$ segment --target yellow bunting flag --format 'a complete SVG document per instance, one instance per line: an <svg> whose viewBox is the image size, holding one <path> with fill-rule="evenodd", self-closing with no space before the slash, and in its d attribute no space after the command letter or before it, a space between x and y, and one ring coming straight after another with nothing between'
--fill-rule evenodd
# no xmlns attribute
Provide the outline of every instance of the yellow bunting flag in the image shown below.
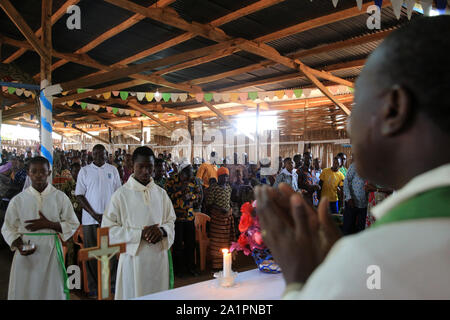
<svg viewBox="0 0 450 320"><path fill-rule="evenodd" d="M283 99L283 98L285 94L284 90L280 90L275 92L276 97L280 100Z"/></svg>
<svg viewBox="0 0 450 320"><path fill-rule="evenodd" d="M145 96L146 96L147 101L150 102L152 101L154 97L154 93L152 92L147 92Z"/></svg>
<svg viewBox="0 0 450 320"><path fill-rule="evenodd" d="M75 101L68 101L67 104L69 107L73 106L74 102Z"/></svg>
<svg viewBox="0 0 450 320"><path fill-rule="evenodd" d="M230 95L230 99L232 102L236 102L237 101L239 97L239 93L231 93Z"/></svg>
<svg viewBox="0 0 450 320"><path fill-rule="evenodd" d="M111 95L111 92L105 92L104 94L103 92L103 97L106 99L110 99Z"/></svg>

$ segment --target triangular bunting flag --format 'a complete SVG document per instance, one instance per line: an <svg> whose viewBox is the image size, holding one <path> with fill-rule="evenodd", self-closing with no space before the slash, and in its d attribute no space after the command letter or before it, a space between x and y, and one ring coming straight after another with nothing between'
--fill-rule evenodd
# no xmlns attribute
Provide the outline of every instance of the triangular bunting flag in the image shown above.
<svg viewBox="0 0 450 320"><path fill-rule="evenodd" d="M210 102L212 99L213 98L213 94L211 93L205 93L204 96L204 100L208 102Z"/></svg>
<svg viewBox="0 0 450 320"><path fill-rule="evenodd" d="M69 92L70 91L65 91L61 93L63 96L66 96Z"/></svg>
<svg viewBox="0 0 450 320"><path fill-rule="evenodd" d="M134 110L130 110L130 114L133 118L135 115L135 111Z"/></svg>
<svg viewBox="0 0 450 320"><path fill-rule="evenodd" d="M171 97L171 93L164 93L163 92L162 97L165 102L169 102L169 101Z"/></svg>
<svg viewBox="0 0 450 320"><path fill-rule="evenodd" d="M263 101L264 101L265 97L266 97L266 93L264 92L258 92L258 98Z"/></svg>
<svg viewBox="0 0 450 320"><path fill-rule="evenodd" d="M106 107L107 112L110 113L112 112L112 107Z"/></svg>
<svg viewBox="0 0 450 320"><path fill-rule="evenodd" d="M285 94L288 98L292 98L293 94L294 94L293 90L285 90Z"/></svg>
<svg viewBox="0 0 450 320"><path fill-rule="evenodd" d="M430 16L430 14L432 6L433 1L431 0L421 0L421 3L423 10L425 16Z"/></svg>
<svg viewBox="0 0 450 320"><path fill-rule="evenodd" d="M358 9L361 11L362 10L362 6L363 0L356 0Z"/></svg>
<svg viewBox="0 0 450 320"><path fill-rule="evenodd" d="M22 89L17 89L16 91L16 95L21 96L24 92L24 90Z"/></svg>
<svg viewBox="0 0 450 320"><path fill-rule="evenodd" d="M334 95L338 94L338 90L339 90L338 86L332 86L328 87L328 90Z"/></svg>
<svg viewBox="0 0 450 320"><path fill-rule="evenodd" d="M2 86L2 92L7 92L8 88L7 86ZM31 93L30 92L30 94L31 94Z"/></svg>
<svg viewBox="0 0 450 320"><path fill-rule="evenodd" d="M121 91L112 91L112 95L115 96L119 96L120 92Z"/></svg>
<svg viewBox="0 0 450 320"><path fill-rule="evenodd" d="M120 115L123 115L125 112L125 110L123 109L119 109L118 111Z"/></svg>
<svg viewBox="0 0 450 320"><path fill-rule="evenodd" d="M275 93L276 97L280 100L283 99L283 98L285 94L286 93L282 90L277 91Z"/></svg>
<svg viewBox="0 0 450 320"><path fill-rule="evenodd" d="M68 124L65 122L63 123L64 127L67 127Z"/></svg>
<svg viewBox="0 0 450 320"><path fill-rule="evenodd" d="M82 102L81 104L81 108L84 110L85 108L86 110L87 104L86 102Z"/></svg>
<svg viewBox="0 0 450 320"><path fill-rule="evenodd" d="M120 91L120 96L122 100L126 100L128 98L129 92L124 91Z"/></svg>
<svg viewBox="0 0 450 320"><path fill-rule="evenodd" d="M188 95L185 93L181 93L183 94L180 94L179 98L181 102L185 102L187 99Z"/></svg>
<svg viewBox="0 0 450 320"><path fill-rule="evenodd" d="M193 98L197 97L196 96L196 94L194 93L189 93L189 96Z"/></svg>
<svg viewBox="0 0 450 320"><path fill-rule="evenodd" d="M88 103L87 105L87 109L89 110L93 110L93 104Z"/></svg>
<svg viewBox="0 0 450 320"><path fill-rule="evenodd" d="M256 92L249 92L248 95L249 99L253 101L257 99L258 97L258 93Z"/></svg>
<svg viewBox="0 0 450 320"><path fill-rule="evenodd" d="M303 90L301 89L296 89L292 91L294 92L294 93L296 97L296 98L300 98L302 95Z"/></svg>
<svg viewBox="0 0 450 320"><path fill-rule="evenodd" d="M78 89L77 90L78 95L79 93L83 93L87 90L80 88Z"/></svg>
<svg viewBox="0 0 450 320"><path fill-rule="evenodd" d="M178 99L180 95L181 94L176 93L172 93L171 96L171 98L172 102L176 102Z"/></svg>
<svg viewBox="0 0 450 320"><path fill-rule="evenodd" d="M312 90L310 89L303 89L303 92L306 98L308 98L310 95Z"/></svg>
<svg viewBox="0 0 450 320"><path fill-rule="evenodd" d="M135 97L137 93L135 92L129 92L130 95L134 97Z"/></svg>
<svg viewBox="0 0 450 320"><path fill-rule="evenodd" d="M204 93L197 93L196 95L195 93L195 97L197 101L198 103L199 101L199 103L203 101Z"/></svg>
<svg viewBox="0 0 450 320"><path fill-rule="evenodd" d="M332 2L335 8L336 8L337 4L338 4L338 0L332 0Z"/></svg>
<svg viewBox="0 0 450 320"><path fill-rule="evenodd" d="M248 99L248 92L242 92L244 93L239 93L239 97L242 102L246 102Z"/></svg>
<svg viewBox="0 0 450 320"><path fill-rule="evenodd" d="M347 87L350 92L353 93L354 93L354 88L350 87Z"/></svg>
<svg viewBox="0 0 450 320"><path fill-rule="evenodd" d="M231 93L230 96L231 101L233 102L237 102L237 101L239 97L239 93Z"/></svg>
<svg viewBox="0 0 450 320"><path fill-rule="evenodd" d="M78 101L74 102L78 105L82 104Z"/></svg>
<svg viewBox="0 0 450 320"><path fill-rule="evenodd" d="M147 101L150 102L152 101L154 97L154 93L152 92L147 92L145 95Z"/></svg>
<svg viewBox="0 0 450 320"><path fill-rule="evenodd" d="M27 97L31 96L32 92L27 90L25 90L24 93L25 97Z"/></svg>
<svg viewBox="0 0 450 320"><path fill-rule="evenodd" d="M137 95L136 96L138 101L142 101L144 99L145 95L145 93L143 92L137 92Z"/></svg>
<svg viewBox="0 0 450 320"><path fill-rule="evenodd" d="M225 102L229 102L231 97L229 93L223 93L222 95L221 93L222 101Z"/></svg>
<svg viewBox="0 0 450 320"><path fill-rule="evenodd" d="M105 92L104 94L103 92L103 97L106 99L110 99L111 97L111 92Z"/></svg>
<svg viewBox="0 0 450 320"><path fill-rule="evenodd" d="M33 93L31 95L33 100L34 98L35 100L36 95Z"/></svg>
<svg viewBox="0 0 450 320"><path fill-rule="evenodd" d="M74 102L75 101L68 101L67 104L69 107L73 106Z"/></svg>
<svg viewBox="0 0 450 320"><path fill-rule="evenodd" d="M400 19L401 14L401 10L404 0L391 0L392 6L395 14L398 20L399 19Z"/></svg>
<svg viewBox="0 0 450 320"><path fill-rule="evenodd" d="M112 110L113 114L117 114L117 113L119 109L115 107L113 107Z"/></svg>
<svg viewBox="0 0 450 320"><path fill-rule="evenodd" d="M215 102L220 102L222 99L222 94L220 93L215 92L217 93L213 93L213 98Z"/></svg>
<svg viewBox="0 0 450 320"><path fill-rule="evenodd" d="M266 96L270 99L268 100L273 100L274 96L275 96L275 92L274 91L270 91L266 93Z"/></svg>
<svg viewBox="0 0 450 320"><path fill-rule="evenodd" d="M141 116L141 113L137 111L136 112L136 116L139 117Z"/></svg>
<svg viewBox="0 0 450 320"><path fill-rule="evenodd" d="M413 10L415 5L416 0L405 0L407 8L407 15L409 20L411 19Z"/></svg>
<svg viewBox="0 0 450 320"><path fill-rule="evenodd" d="M12 87L8 87L8 93L10 94L14 94L16 90L16 88Z"/></svg>
<svg viewBox="0 0 450 320"><path fill-rule="evenodd" d="M162 95L160 94L155 94L154 97L155 101L159 102L162 98Z"/></svg>
<svg viewBox="0 0 450 320"><path fill-rule="evenodd" d="M96 111L98 111L100 108L100 106L98 105L93 105L93 109Z"/></svg>
<svg viewBox="0 0 450 320"><path fill-rule="evenodd" d="M125 115L129 116L130 114L130 110L124 110Z"/></svg>
<svg viewBox="0 0 450 320"><path fill-rule="evenodd" d="M97 94L96 97L99 98L101 97L101 94Z"/></svg>

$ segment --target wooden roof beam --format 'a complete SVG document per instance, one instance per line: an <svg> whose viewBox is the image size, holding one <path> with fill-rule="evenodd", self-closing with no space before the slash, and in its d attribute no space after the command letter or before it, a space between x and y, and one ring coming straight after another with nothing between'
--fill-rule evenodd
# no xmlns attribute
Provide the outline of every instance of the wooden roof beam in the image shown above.
<svg viewBox="0 0 450 320"><path fill-rule="evenodd" d="M51 19L51 23L52 25L56 23L62 16L66 14L67 8L78 3L81 0L68 0L52 15ZM4 59L3 63L10 63L12 62L24 54L27 50L27 48L20 47L20 49L15 52L5 59ZM42 34L42 28L40 27L35 33L36 37L40 37Z"/></svg>
<svg viewBox="0 0 450 320"><path fill-rule="evenodd" d="M156 117L151 113L147 111L137 104L133 103L134 102L129 102L129 106L137 111L141 112L141 113L146 115L153 120L171 132L173 131L173 129L165 123Z"/></svg>
<svg viewBox="0 0 450 320"><path fill-rule="evenodd" d="M48 51L39 40L36 36L23 18L20 14L11 3L9 0L0 0L0 6L5 12L11 20L16 26L43 60L44 60L48 63L51 63L51 57Z"/></svg>

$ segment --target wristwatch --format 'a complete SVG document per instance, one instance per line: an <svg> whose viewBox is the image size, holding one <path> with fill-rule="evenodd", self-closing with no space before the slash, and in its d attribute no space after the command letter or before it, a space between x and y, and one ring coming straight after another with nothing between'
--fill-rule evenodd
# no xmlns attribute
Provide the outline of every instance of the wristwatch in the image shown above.
<svg viewBox="0 0 450 320"><path fill-rule="evenodd" d="M167 237L167 233L164 228L160 227L160 229L163 235L163 237Z"/></svg>

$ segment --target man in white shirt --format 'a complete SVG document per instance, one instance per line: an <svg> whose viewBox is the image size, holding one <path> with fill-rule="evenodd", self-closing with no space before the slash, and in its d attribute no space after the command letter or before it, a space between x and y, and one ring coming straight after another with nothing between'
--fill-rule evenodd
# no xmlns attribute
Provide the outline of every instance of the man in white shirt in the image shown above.
<svg viewBox="0 0 450 320"><path fill-rule="evenodd" d="M82 214L82 222L84 238L84 248L97 247L97 229L101 223L104 211L109 203L112 195L121 185L120 177L116 168L106 162L107 158L107 152L103 145L97 144L93 149L93 161L91 164L81 168L78 176L75 193L83 209ZM91 260L87 262L88 285L90 294L94 298L97 294L97 261ZM113 258L111 261L111 288L114 288L117 265L117 259Z"/></svg>
<svg viewBox="0 0 450 320"><path fill-rule="evenodd" d="M291 190L280 192L266 188L256 190L257 210L264 240L282 270L287 286L284 299L450 299L450 148L450 99L448 93L450 89L450 64L441 62L448 58L450 43L442 34L450 33L450 16L443 16L417 18L391 33L370 56L355 84L355 100L349 129L356 167L360 176L376 184L392 188L398 191L377 205L371 211L378 220L368 229L341 239L327 209L329 201L322 201L316 213L302 198Z"/></svg>

